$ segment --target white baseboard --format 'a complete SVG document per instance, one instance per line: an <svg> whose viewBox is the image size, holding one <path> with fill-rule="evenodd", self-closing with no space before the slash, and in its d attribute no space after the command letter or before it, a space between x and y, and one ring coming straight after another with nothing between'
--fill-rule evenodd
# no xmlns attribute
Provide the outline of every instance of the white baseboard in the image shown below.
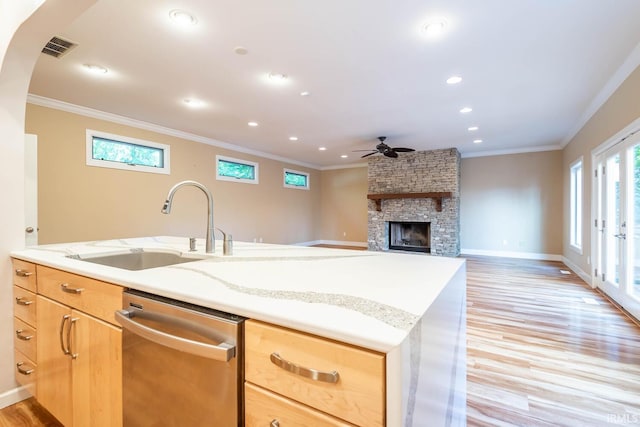
<svg viewBox="0 0 640 427"><path fill-rule="evenodd" d="M461 254L466 255L474 255L498 257L514 258L525 259L542 260L557 261L563 261L563 257L560 255L554 254L532 253L528 252L506 251L483 250L471 249L461 249Z"/></svg>
<svg viewBox="0 0 640 427"><path fill-rule="evenodd" d="M0 409L4 408L26 399L32 396L30 392L24 387L19 387L7 391L1 394L0 395Z"/></svg>
<svg viewBox="0 0 640 427"><path fill-rule="evenodd" d="M594 289L592 277L587 273L580 268L574 263L570 261L570 260L563 256L562 258L562 262L581 278L590 286Z"/></svg>
<svg viewBox="0 0 640 427"><path fill-rule="evenodd" d="M347 241L327 240L316 240L312 241L296 243L293 245L300 246L311 246L323 244L326 245L347 246L362 247L368 247L368 243L366 242Z"/></svg>

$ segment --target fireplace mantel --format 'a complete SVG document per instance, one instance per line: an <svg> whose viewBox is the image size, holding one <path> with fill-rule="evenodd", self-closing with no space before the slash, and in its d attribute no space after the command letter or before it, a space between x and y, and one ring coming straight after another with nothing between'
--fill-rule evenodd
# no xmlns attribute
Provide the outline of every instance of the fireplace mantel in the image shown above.
<svg viewBox="0 0 640 427"><path fill-rule="evenodd" d="M392 193L372 194L368 194L366 198L373 200L376 204L376 210L381 212L381 201L384 199L391 199L414 198L430 198L435 200L436 204L436 211L441 213L442 209L442 198L452 198L452 192L428 192L426 193Z"/></svg>

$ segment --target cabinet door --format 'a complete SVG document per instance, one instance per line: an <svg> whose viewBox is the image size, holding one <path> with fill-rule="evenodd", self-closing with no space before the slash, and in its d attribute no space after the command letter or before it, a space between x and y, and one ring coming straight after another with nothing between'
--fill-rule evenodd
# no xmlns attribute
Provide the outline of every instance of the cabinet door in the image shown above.
<svg viewBox="0 0 640 427"><path fill-rule="evenodd" d="M72 384L71 367L71 358L62 351L61 344L61 337L66 341L66 331L69 326L70 318L65 321L65 329L61 331L63 317L71 314L71 310L67 307L41 296L37 296L37 321L38 327L37 356L38 363L37 394L37 400L43 406L65 426L72 426L72 409L73 411L71 388Z"/></svg>
<svg viewBox="0 0 640 427"><path fill-rule="evenodd" d="M77 320L73 326L70 345L72 353L76 356L73 362L73 401L74 411L73 418L75 426L86 426L99 427L122 426L122 335L121 330L109 324L77 311L73 309L72 316Z"/></svg>

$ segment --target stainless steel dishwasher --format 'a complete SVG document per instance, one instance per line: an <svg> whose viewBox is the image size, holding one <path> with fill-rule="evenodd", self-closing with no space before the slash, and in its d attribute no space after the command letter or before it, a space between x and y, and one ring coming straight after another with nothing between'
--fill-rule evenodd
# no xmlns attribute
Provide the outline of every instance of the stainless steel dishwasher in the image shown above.
<svg viewBox="0 0 640 427"><path fill-rule="evenodd" d="M243 425L243 344L244 318L226 313L141 292L131 290L124 293L123 301L124 309L116 312L116 318L123 328L123 411L125 427L182 426L234 427Z"/></svg>

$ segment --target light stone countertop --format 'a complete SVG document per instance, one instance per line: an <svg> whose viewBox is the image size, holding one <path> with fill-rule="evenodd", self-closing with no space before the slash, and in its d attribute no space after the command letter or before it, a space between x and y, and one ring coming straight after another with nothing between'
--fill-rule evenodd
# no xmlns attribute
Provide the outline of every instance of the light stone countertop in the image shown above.
<svg viewBox="0 0 640 427"><path fill-rule="evenodd" d="M234 242L233 256L222 256L222 242L218 241L215 254L204 254L204 240L198 239L197 252L188 252L188 238L163 236L35 246L12 252L13 257L135 289L307 332L385 353L400 344L458 270L465 267L465 260L409 253L405 254L240 242ZM71 255L94 255L128 251L134 248L149 249L206 256L204 260L145 270L133 271L101 265L67 257Z"/></svg>

